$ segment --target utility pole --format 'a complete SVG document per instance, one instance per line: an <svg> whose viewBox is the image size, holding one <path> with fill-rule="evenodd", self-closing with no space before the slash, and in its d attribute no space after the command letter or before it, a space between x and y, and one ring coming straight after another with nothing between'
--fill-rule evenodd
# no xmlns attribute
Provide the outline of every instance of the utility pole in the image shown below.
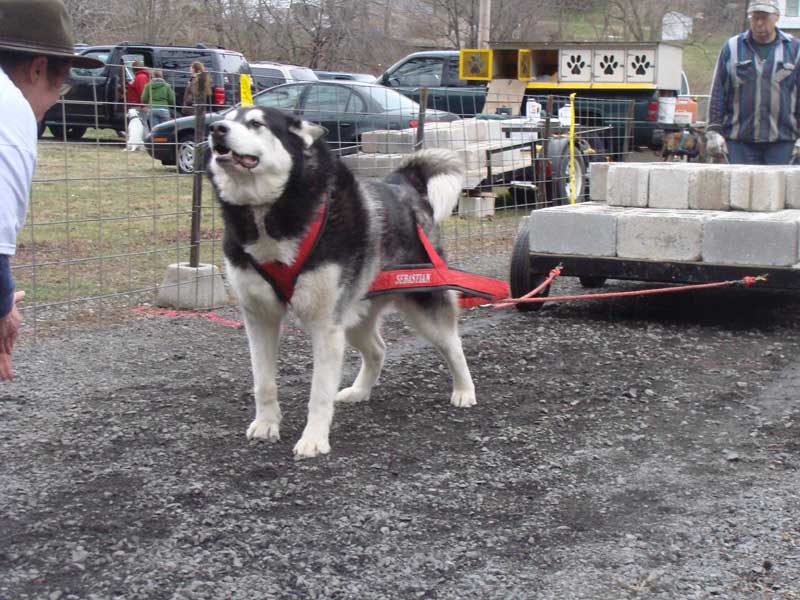
<svg viewBox="0 0 800 600"><path fill-rule="evenodd" d="M480 0L479 9L478 34L478 48L488 48L489 44L491 24L491 0Z"/></svg>

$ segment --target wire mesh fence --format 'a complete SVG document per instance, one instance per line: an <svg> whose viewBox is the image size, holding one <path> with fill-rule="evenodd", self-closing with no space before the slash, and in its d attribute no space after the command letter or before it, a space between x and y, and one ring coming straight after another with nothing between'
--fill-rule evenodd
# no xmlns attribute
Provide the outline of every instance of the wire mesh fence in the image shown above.
<svg viewBox="0 0 800 600"><path fill-rule="evenodd" d="M130 55L123 64L78 76L79 85L47 114L39 145L39 157L27 222L19 237L13 268L18 287L27 291L24 309L26 328L36 336L106 323L126 317L134 306L160 304L165 287L176 287L185 295L197 294L196 288L169 278L170 268L189 264L193 251L203 265L222 268L222 223L212 189L203 174L204 152L194 141L207 136L208 127L243 97L239 73L211 71L212 89L208 114L181 116L183 92L189 84L188 65L178 70L162 69L161 77L173 90L175 99L162 107L168 118L152 119L153 109L129 102L127 86L133 78L132 61L143 57ZM264 90L253 97L254 105L274 107L326 127L328 144L359 177L385 176L413 151L422 148L448 148L459 154L466 167L466 179L458 210L443 224L445 250L451 265L503 277L508 267L503 261L511 249L520 218L534 209L586 199L592 163L622 159L631 148L636 123L632 101L574 97L497 98L486 98L493 105L509 105L509 109L463 117L450 112L425 109L392 89L353 82L295 82ZM216 308L232 305L225 289L215 288L203 307ZM480 262L488 257L498 258L491 268Z"/></svg>

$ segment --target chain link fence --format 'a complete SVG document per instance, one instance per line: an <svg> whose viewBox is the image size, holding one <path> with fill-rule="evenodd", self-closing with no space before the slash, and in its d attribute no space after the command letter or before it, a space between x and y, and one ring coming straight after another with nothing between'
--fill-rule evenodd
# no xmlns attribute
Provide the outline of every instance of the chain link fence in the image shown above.
<svg viewBox="0 0 800 600"><path fill-rule="evenodd" d="M19 235L17 255L12 262L18 288L27 291L23 309L27 329L37 336L108 324L129 317L134 307L157 304L169 265L187 264L194 253L202 263L222 268L222 223L212 189L204 176L202 155L195 161L196 116L181 117L182 88L175 82L188 80L186 72L163 71L164 80L178 90L175 103L165 107L171 119L151 129L147 112L129 103L120 83L111 99L104 99L109 83L97 81L74 97L65 97L48 115L40 138L38 163L26 225ZM446 147L460 154L467 168L467 178L458 210L444 224L446 255L453 266L504 278L519 219L534 209L586 199L592 163L622 159L630 151L634 123L632 102L561 97L538 97L538 115L525 114L532 105L526 102L520 109L460 119L451 114L409 107L409 101L389 88L338 82L303 83L273 88L255 96L255 105L273 106L323 124L329 132L330 144L359 176L384 176L415 148ZM231 94L218 93L201 122L207 128L229 105L218 102ZM224 291L211 298L210 308L231 307L232 299ZM131 138L144 123L144 145ZM131 79L129 65L119 66L121 77Z"/></svg>

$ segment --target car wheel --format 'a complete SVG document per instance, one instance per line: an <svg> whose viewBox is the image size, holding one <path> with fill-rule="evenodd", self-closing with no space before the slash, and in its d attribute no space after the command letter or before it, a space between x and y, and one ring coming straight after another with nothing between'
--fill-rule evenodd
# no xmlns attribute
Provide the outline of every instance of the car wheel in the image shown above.
<svg viewBox="0 0 800 600"><path fill-rule="evenodd" d="M194 132L188 132L180 136L177 151L176 163L179 174L194 174L194 161L195 151Z"/></svg>
<svg viewBox="0 0 800 600"><path fill-rule="evenodd" d="M85 133L87 128L84 126L70 126L66 128L66 136L63 126L49 125L50 130L54 138L58 140L62 140L66 137L67 140L74 141L80 140Z"/></svg>

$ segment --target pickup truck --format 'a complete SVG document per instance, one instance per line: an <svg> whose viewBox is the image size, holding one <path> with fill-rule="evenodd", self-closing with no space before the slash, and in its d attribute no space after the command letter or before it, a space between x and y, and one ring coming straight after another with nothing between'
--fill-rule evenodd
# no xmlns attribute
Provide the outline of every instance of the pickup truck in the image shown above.
<svg viewBox="0 0 800 600"><path fill-rule="evenodd" d="M39 135L43 135L46 126L57 139L79 140L88 128L109 128L121 133L126 130L126 108L124 90L127 83L133 78L132 63L137 60L149 68L162 70L164 77L172 86L176 94L177 104L181 103L186 86L190 80L190 66L193 61L201 61L211 74L213 103L221 109L239 102L239 73L250 73L249 64L241 53L200 44L194 47L162 46L125 42L115 45L78 48L78 54L90 56L103 62L104 66L93 69L72 68L71 72L72 88L65 97L48 111L40 124Z"/></svg>
<svg viewBox="0 0 800 600"><path fill-rule="evenodd" d="M680 71L680 90L659 90L654 84L603 84L559 82L552 75L550 81L532 81L528 84L518 114L525 114L526 98L533 97L545 107L548 96L554 96L554 113L567 102L570 93L576 92L576 122L589 126L613 124L617 126L607 141L609 151L620 151L613 145L620 139L627 108L625 103L604 101L609 100L634 100L633 144L637 146L659 147L663 132L658 123L659 98L661 94L686 95L690 92L685 75ZM377 78L377 83L393 88L416 101L420 101L420 89L428 88L428 107L458 114L463 117L476 115L482 111L486 100L488 84L486 80L464 79L460 77L460 52L456 50L440 50L413 53L398 61ZM551 69L558 67L557 58L550 58ZM545 51L551 54L559 51L551 46Z"/></svg>

